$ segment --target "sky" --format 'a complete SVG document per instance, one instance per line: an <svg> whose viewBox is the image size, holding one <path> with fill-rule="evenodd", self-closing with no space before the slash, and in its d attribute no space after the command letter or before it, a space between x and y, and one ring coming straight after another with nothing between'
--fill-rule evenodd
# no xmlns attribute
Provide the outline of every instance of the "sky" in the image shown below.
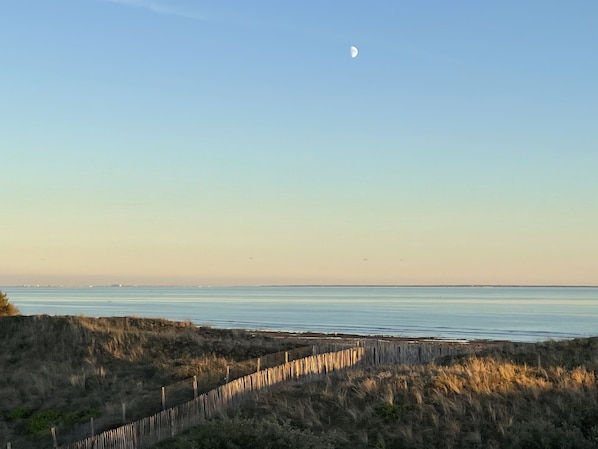
<svg viewBox="0 0 598 449"><path fill-rule="evenodd" d="M97 285L106 284L185 285L356 284L455 284L598 285L598 26L598 2L433 0L328 1L68 0L4 0L0 5L0 285ZM359 56L351 58L352 45L359 47Z"/></svg>

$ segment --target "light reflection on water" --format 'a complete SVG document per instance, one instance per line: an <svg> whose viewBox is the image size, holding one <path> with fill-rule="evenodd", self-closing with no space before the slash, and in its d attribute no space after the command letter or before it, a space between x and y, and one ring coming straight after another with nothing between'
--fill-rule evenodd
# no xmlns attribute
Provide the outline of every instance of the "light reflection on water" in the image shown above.
<svg viewBox="0 0 598 449"><path fill-rule="evenodd" d="M174 320L190 320L198 325L207 324L219 327L290 331L311 331L331 333L352 333L366 335L389 335L479 339L506 339L524 341L598 335L598 288L522 287L481 288L475 287L238 287L234 288L136 287L52 288L19 287L2 289L23 314L111 316L135 315L145 317L161 317Z"/></svg>

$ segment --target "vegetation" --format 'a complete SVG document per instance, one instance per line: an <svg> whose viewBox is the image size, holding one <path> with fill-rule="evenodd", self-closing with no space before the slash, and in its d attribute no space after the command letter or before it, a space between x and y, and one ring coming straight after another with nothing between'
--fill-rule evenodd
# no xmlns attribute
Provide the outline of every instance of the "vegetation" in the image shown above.
<svg viewBox="0 0 598 449"><path fill-rule="evenodd" d="M17 315L20 313L18 309L14 305L9 303L7 295L4 292L0 291L0 316L12 316Z"/></svg>
<svg viewBox="0 0 598 449"><path fill-rule="evenodd" d="M57 426L59 442L69 442L89 435L91 416L94 420L95 432L122 424L123 404L128 422L161 411L161 387L165 386L166 406L193 398L192 376L197 375L199 394L223 383L229 366L231 378L256 370L256 357L262 357L262 367L280 363L280 357L269 362L267 354L293 349L306 343L299 340L280 339L240 330L226 330L195 326L188 322L178 323L160 319L28 316L0 317L0 448L10 440L13 447L51 447L50 427Z"/></svg>
<svg viewBox="0 0 598 449"><path fill-rule="evenodd" d="M333 434L324 434L316 435L308 430L301 430L287 422L276 422L272 420L256 419L246 419L235 418L210 421L194 429L175 441L169 441L157 446L161 448L186 449L195 449L199 447L203 449L330 449L335 448L336 440Z"/></svg>
<svg viewBox="0 0 598 449"><path fill-rule="evenodd" d="M49 428L54 427L66 427L71 426L76 423L87 422L90 418L98 416L99 410L95 409L72 411L65 409L50 409L34 411L26 407L19 407L8 414L9 419L16 422L18 427L25 431L29 434L37 437L41 437L46 434Z"/></svg>
<svg viewBox="0 0 598 449"><path fill-rule="evenodd" d="M258 446L244 445L239 434L253 435L254 428L267 429L268 436L260 440L259 446L268 445L267 440L284 441L280 447L287 447L283 436L292 432L298 439L295 447L384 448L598 448L598 338L532 344L507 344L484 351L475 356L463 356L444 360L440 363L416 366L397 365L351 370L343 374L334 374L317 381L302 381L261 394L257 400L248 402L219 421L196 429L172 441L165 442L159 448L245 448Z"/></svg>
<svg viewBox="0 0 598 449"><path fill-rule="evenodd" d="M229 448L312 448L598 448L598 338L536 343L481 344L478 354L448 357L427 365L392 365L357 368L323 377L294 381L253 396L238 407L170 441L163 442L158 448L198 449ZM266 354L297 348L307 342L295 337L276 338L260 333L202 327L156 319L25 316L0 317L0 446L11 440L13 447L50 448L49 426L57 426L60 444L88 435L92 416L97 430L121 424L124 403L129 421L161 410L160 386L166 386L167 403L180 392L182 401L192 396L189 376L198 375L200 393L223 383L227 365L234 377L256 369L256 357L262 357L262 367L268 366Z"/></svg>

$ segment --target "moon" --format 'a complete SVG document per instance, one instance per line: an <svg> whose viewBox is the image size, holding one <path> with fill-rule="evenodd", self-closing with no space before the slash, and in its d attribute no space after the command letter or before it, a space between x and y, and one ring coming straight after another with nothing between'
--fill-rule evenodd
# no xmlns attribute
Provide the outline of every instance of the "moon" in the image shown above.
<svg viewBox="0 0 598 449"><path fill-rule="evenodd" d="M356 58L359 52L357 47L353 46L351 46L350 49L350 53L352 58Z"/></svg>

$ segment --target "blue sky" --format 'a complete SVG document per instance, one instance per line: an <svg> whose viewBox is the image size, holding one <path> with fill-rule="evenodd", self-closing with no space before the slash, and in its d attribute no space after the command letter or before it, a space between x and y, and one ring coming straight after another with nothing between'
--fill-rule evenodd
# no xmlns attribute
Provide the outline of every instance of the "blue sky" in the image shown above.
<svg viewBox="0 0 598 449"><path fill-rule="evenodd" d="M1 168L0 285L108 283L239 285L290 283L403 284L469 283L598 284L598 126L598 65L596 55L598 3L588 1L456 2L437 1L209 2L167 0L87 0L7 1L0 6L0 164ZM361 50L357 58L350 58L351 44Z"/></svg>

